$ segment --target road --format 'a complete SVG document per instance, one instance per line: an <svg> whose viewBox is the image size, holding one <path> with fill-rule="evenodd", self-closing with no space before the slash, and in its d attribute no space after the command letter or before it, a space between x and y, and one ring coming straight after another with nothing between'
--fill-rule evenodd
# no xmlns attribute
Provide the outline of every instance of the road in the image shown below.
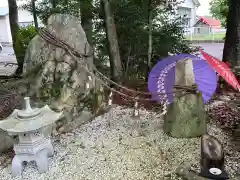
<svg viewBox="0 0 240 180"><path fill-rule="evenodd" d="M13 65L18 63L17 62L15 55L14 57L14 51L12 47L3 47L3 51L0 54L0 76L5 76L3 75L9 76L13 74L16 70L17 69L17 65ZM11 63L7 65L6 64L6 63Z"/></svg>
<svg viewBox="0 0 240 180"><path fill-rule="evenodd" d="M3 49L1 53L0 54L0 58L3 56L5 56L9 54L13 54L14 52L13 47L3 47ZM1 60L2 60L2 59L1 58Z"/></svg>
<svg viewBox="0 0 240 180"><path fill-rule="evenodd" d="M215 57L219 59L222 59L223 50L224 44L222 43L203 43L199 44L195 44L193 45L201 46L204 50L206 52Z"/></svg>

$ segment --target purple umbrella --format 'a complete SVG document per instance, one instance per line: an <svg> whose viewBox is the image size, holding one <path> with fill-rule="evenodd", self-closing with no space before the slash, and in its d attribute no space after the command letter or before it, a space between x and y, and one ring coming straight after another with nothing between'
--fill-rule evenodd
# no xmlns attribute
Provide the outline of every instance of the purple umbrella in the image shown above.
<svg viewBox="0 0 240 180"><path fill-rule="evenodd" d="M191 59L193 63L193 67L195 78L195 82L198 86L198 90L202 93L202 98L203 96L204 103L207 103L211 98L215 91L217 87L217 82L218 78L216 73L209 65L205 60L197 56L188 54L179 54L177 55L168 57L158 62L153 68L149 75L148 83L148 87L149 91L153 94L153 99L158 101L161 103L167 102L168 104L172 102L173 100L173 96L172 92L175 81L175 67L177 62L186 58L187 58ZM156 93L162 93L165 95L156 95Z"/></svg>

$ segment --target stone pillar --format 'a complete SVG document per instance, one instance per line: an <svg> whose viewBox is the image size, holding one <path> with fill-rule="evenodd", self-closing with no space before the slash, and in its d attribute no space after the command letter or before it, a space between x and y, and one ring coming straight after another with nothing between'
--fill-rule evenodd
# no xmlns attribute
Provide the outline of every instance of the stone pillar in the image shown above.
<svg viewBox="0 0 240 180"><path fill-rule="evenodd" d="M198 137L206 133L207 128L206 121L206 115L204 107L203 99L201 93L195 93L184 95L182 91L175 94L173 102L168 107L167 113L164 117L164 132L174 137L179 138L191 138ZM179 61L176 65L175 76L175 85L190 86L195 86L195 80L194 76L192 60L188 59Z"/></svg>

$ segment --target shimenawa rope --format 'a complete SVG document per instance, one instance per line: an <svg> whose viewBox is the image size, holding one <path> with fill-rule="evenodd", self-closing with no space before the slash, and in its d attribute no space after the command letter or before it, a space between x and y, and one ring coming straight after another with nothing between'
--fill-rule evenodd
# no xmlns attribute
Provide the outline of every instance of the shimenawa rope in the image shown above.
<svg viewBox="0 0 240 180"><path fill-rule="evenodd" d="M88 68L83 65L80 66L88 73L102 83L103 86L120 95L133 100L142 101L155 101L151 98L140 98L136 96L143 95L162 95L173 94L177 92L185 92L180 95L183 96L187 94L194 93L197 91L197 87L195 86L190 87L186 86L175 86L176 90L171 93L152 93L140 91L133 90L119 84L113 81L104 75L94 66L93 67L94 72L104 79L104 81L93 73L93 72L89 71ZM50 43L56 46L64 49L77 61L81 64L83 63L77 58L79 58L83 59L86 63L87 63L85 58L91 56L86 54L81 54L78 52L73 48L55 36L50 33L49 30L45 29L40 29L39 31L39 35L45 40ZM110 82L108 83L116 86L129 92L135 93L136 95L135 97L128 95L113 88L109 86L105 81L106 81Z"/></svg>

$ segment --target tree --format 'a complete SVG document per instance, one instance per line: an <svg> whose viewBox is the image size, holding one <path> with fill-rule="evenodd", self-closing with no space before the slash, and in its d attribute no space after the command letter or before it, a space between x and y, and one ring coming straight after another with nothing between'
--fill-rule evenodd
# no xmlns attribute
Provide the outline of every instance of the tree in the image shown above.
<svg viewBox="0 0 240 180"><path fill-rule="evenodd" d="M57 5L56 0L51 0L52 8L56 8Z"/></svg>
<svg viewBox="0 0 240 180"><path fill-rule="evenodd" d="M223 61L230 61L230 64L233 66L240 66L240 1L238 0L229 0L229 9L227 17L227 29L225 41L224 45L223 56Z"/></svg>
<svg viewBox="0 0 240 180"><path fill-rule="evenodd" d="M47 20L52 14L57 13L66 13L72 15L73 15L76 17L80 17L80 0L40 0L36 5L36 14L43 24L46 24ZM33 13L34 11L30 0L23 5L21 6L25 9Z"/></svg>
<svg viewBox="0 0 240 180"><path fill-rule="evenodd" d="M19 29L18 20L18 8L16 0L8 0L9 8L9 20L11 31L12 37L13 47L16 48L16 42L18 34Z"/></svg>
<svg viewBox="0 0 240 180"><path fill-rule="evenodd" d="M212 0L210 3L210 13L211 13L214 18L215 16L215 18L220 20L223 26L226 26L227 16L229 10L228 5L228 0Z"/></svg>
<svg viewBox="0 0 240 180"><path fill-rule="evenodd" d="M8 0L9 8L9 20L11 32L12 38L12 40L14 51L16 55L18 62L20 61L19 57L18 54L19 56L18 50L19 52L19 46L21 46L21 44L19 40L19 33L18 16L18 8L16 0Z"/></svg>
<svg viewBox="0 0 240 180"><path fill-rule="evenodd" d="M161 1L157 0L148 0L148 14L147 12L148 18L148 63L146 75L145 79L147 82L149 72L152 66L152 45L153 45L152 41L152 37L153 15L155 8L156 8L160 5L162 5L166 2L159 0Z"/></svg>
<svg viewBox="0 0 240 180"><path fill-rule="evenodd" d="M93 18L93 4L92 0L80 0L80 5L81 19L81 23L82 25L84 30L85 30L88 41L91 46L93 46L93 22L92 24Z"/></svg>
<svg viewBox="0 0 240 180"><path fill-rule="evenodd" d="M152 31L153 17L152 19L153 13L153 2L152 0L148 0L148 38L149 36L148 41L148 63L146 75L145 81L146 80L148 79L148 74L151 68L152 50Z"/></svg>
<svg viewBox="0 0 240 180"><path fill-rule="evenodd" d="M148 1L144 1L134 0L130 1L121 0L117 1L111 1L111 5L117 31L120 53L124 75L127 79L145 79L148 66L149 30ZM191 52L191 48L189 46L189 42L184 39L184 32L181 26L183 21L179 18L174 18L174 12L171 7L166 7L164 10L155 5L154 4L152 14L152 50L151 61L151 65L153 65L160 59L168 56L168 52L177 53L183 52L187 53ZM104 62L107 52L105 46L106 42L102 35L102 30L101 20L96 26L99 32L97 35L98 43L98 48L101 53L97 54L101 62Z"/></svg>
<svg viewBox="0 0 240 180"><path fill-rule="evenodd" d="M122 61L116 62L119 69L126 79L126 81L130 80L135 82L136 79L146 79L146 77L152 67L158 60L168 56L168 52L175 53L189 53L195 50L190 47L190 42L184 39L184 32L182 26L182 18L175 18L174 7L178 4L171 1L166 6L165 2L161 0L152 0L153 7L149 8L149 0L134 0L128 1L124 0L112 1L107 2L110 8L110 15L115 18L109 21L113 26L106 26L107 22L105 17L105 6L103 6L103 0L98 0L94 1L90 0L58 0L55 10L53 9L50 0L41 0L36 5L36 9L37 15L42 22L45 23L49 16L53 13L57 12L70 14L81 19L83 27L90 43L92 38L95 56L94 61L96 67L106 75L110 77L113 75L113 70L117 69L114 61L112 61L110 51L114 47L110 45L107 37L111 34L106 34L106 30L112 33L114 31L113 35L117 38L117 43L119 50L119 54L117 59ZM30 1L23 6L32 12L32 7ZM158 5L161 3L165 4L165 9L160 9ZM151 16L149 16L149 11L151 8ZM91 7L92 12L87 10ZM91 32L91 22L93 27ZM120 78L115 73L115 77ZM151 38L152 42L148 43ZM92 5L88 3L92 1ZM153 28L149 28L149 24ZM108 65L110 61L110 69ZM84 13L86 10L88 14Z"/></svg>
<svg viewBox="0 0 240 180"><path fill-rule="evenodd" d="M35 1L37 0L31 0L32 10L32 12L34 20L34 24L37 29L38 27L38 21L36 11Z"/></svg>
<svg viewBox="0 0 240 180"><path fill-rule="evenodd" d="M119 82L122 76L122 67L119 49L118 40L116 30L113 13L112 14L111 7L109 1L110 0L101 0L103 11L104 9L104 13L105 19L104 17L106 36L107 34L108 45L110 58L110 62L112 79Z"/></svg>

